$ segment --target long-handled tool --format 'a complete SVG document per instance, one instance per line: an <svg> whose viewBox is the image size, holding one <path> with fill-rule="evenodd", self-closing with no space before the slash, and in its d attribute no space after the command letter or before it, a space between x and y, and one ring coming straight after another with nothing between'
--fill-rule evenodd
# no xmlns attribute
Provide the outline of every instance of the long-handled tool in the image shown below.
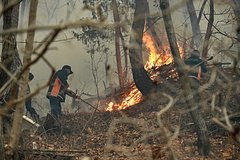
<svg viewBox="0 0 240 160"><path fill-rule="evenodd" d="M94 109L95 110L101 112L98 108L92 105L83 99L82 99L80 95L77 95L77 91L76 89L76 93L69 89L67 90L68 94L69 95L75 99L81 100L82 102L88 105Z"/></svg>
<svg viewBox="0 0 240 160"><path fill-rule="evenodd" d="M81 98L80 99L80 95L79 97L75 98L80 100L91 107L96 110L100 112L101 112L98 108L92 105L86 101Z"/></svg>
<svg viewBox="0 0 240 160"><path fill-rule="evenodd" d="M198 66L202 65L204 63L213 59L213 56L209 57L208 59L204 60L203 60L199 63L195 65L192 67L191 67L190 71L197 68L198 67L200 68L198 68L198 72L197 79L200 80L201 78L201 67Z"/></svg>
<svg viewBox="0 0 240 160"><path fill-rule="evenodd" d="M229 65L232 63L228 62L216 62L218 63L207 64L207 66L216 66Z"/></svg>
<svg viewBox="0 0 240 160"><path fill-rule="evenodd" d="M193 68L200 66L200 65L213 59L215 57L212 56L207 59L202 61L194 66Z"/></svg>

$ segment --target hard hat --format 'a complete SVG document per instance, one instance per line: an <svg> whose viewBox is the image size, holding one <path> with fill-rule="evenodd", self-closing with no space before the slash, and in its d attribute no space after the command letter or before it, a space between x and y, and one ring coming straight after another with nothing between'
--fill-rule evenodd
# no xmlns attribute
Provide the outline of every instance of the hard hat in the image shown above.
<svg viewBox="0 0 240 160"><path fill-rule="evenodd" d="M61 68L64 69L69 69L70 70L70 74L74 74L73 73L71 69L71 66L67 65L65 65Z"/></svg>
<svg viewBox="0 0 240 160"><path fill-rule="evenodd" d="M34 76L30 71L29 73L29 77L28 78L30 82L33 78L34 80Z"/></svg>

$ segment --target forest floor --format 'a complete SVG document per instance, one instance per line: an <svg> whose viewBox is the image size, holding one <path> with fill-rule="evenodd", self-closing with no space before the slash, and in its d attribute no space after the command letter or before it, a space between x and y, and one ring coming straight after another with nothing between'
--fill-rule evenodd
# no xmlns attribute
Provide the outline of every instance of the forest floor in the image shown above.
<svg viewBox="0 0 240 160"><path fill-rule="evenodd" d="M219 89L219 86L215 85L202 93L203 105L202 114L207 125L208 129L208 135L210 139L211 151L208 157L199 155L197 148L197 137L194 124L189 113L187 106L181 98L170 108L165 112L161 114L162 109L166 107L170 100L165 95L159 95L154 99L147 99L136 105L122 111L83 113L66 114L61 117L61 129L47 130L40 127L38 131L33 135L26 130L23 134L23 140L21 148L22 152L27 159L41 160L42 159L78 159L105 160L109 159L120 160L134 160L157 159L163 160L170 159L174 156L182 160L221 160L240 159L240 143L234 140L235 134L231 134L212 120L213 117L220 119L224 117L222 111L218 112L211 107L214 101L217 105L219 110L226 106L229 115L235 115L230 119L233 126L240 126L240 108L239 104L240 96L238 87L232 87L231 92L223 87ZM234 81L239 78L234 75L228 69L224 73L229 74L226 79L229 78ZM166 93L172 94L172 98L178 95L170 92L171 89L163 88ZM177 91L177 84L175 81L175 91Z"/></svg>

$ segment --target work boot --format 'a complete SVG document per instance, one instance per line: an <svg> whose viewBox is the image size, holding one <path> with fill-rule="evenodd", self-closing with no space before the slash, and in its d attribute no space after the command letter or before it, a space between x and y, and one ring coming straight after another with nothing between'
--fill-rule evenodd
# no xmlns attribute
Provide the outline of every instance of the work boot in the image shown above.
<svg viewBox="0 0 240 160"><path fill-rule="evenodd" d="M198 139L197 143L198 147L198 151L200 155L205 156L209 155L210 149L210 145L209 140L204 138L205 137L202 137Z"/></svg>

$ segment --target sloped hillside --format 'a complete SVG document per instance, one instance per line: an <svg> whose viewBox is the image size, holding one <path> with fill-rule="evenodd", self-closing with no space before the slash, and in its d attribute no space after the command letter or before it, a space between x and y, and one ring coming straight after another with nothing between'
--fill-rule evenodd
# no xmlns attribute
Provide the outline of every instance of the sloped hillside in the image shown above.
<svg viewBox="0 0 240 160"><path fill-rule="evenodd" d="M240 96L239 95L238 87L234 87L230 90L224 88L224 86L219 86L224 79L219 77L219 80L202 93L202 97L203 115L208 127L211 146L211 154L207 157L203 157L198 154L196 144L197 137L194 129L194 125L189 115L189 111L181 96L177 103L160 115L160 111L165 108L169 102L168 98L161 94L156 97L150 99L146 99L140 103L125 110L109 112L78 113L65 115L61 118L61 129L47 130L41 127L36 134L31 136L28 131L23 134L22 152L26 158L31 159L92 159L97 160L114 159L118 160L125 159L139 160L150 159L173 159L173 157L186 160L200 160L205 158L209 160L228 159L240 159L240 144L234 140L231 134L211 120L214 117L220 120L223 116L223 111L218 111L226 106L229 117L233 126L239 125L240 121L238 114L240 110L239 105ZM235 82L238 77L231 74L233 73L227 70L224 72L229 74L228 78ZM215 101L217 108L212 108L213 96L218 91L222 91L217 94ZM178 82L171 87L175 87L176 91L180 90ZM177 95L177 93L171 95L174 99ZM225 122L223 117L222 122Z"/></svg>

